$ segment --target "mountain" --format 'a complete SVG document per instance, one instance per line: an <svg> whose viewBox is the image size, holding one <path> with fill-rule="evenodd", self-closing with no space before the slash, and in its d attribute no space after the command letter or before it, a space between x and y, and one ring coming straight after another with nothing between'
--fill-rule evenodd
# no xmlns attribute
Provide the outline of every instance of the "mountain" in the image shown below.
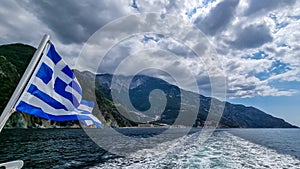
<svg viewBox="0 0 300 169"><path fill-rule="evenodd" d="M190 104L183 110L185 114L190 112L188 108L196 104L195 101L198 96L200 103L196 121L193 125L195 127L199 127L203 126L208 114L209 107L212 101L218 106L224 103L216 99L208 97L184 90L181 91L187 100L181 100L180 95L180 90L177 86L170 84L164 80L143 75L138 75L134 77L116 76L115 74L114 79L118 90L122 90L122 86L127 80L127 78L132 78L129 91L129 97L135 109L141 112L148 110L151 106L149 99L150 92L155 89L159 89L165 93L167 101L166 107L161 111L153 111L152 114L143 114L156 119L154 118L160 115L159 120L152 120L153 123L173 124L177 118L180 108L180 101ZM225 102L225 104L224 111L219 124L219 127L244 128L293 128L294 126L284 121L283 119L277 118L265 113L257 108ZM96 82L102 86L103 93L105 93L105 97L112 100L111 91L110 87L113 76L108 74L103 74L99 75L96 75ZM82 74L90 74L89 72L85 72ZM125 91L118 91L121 93L125 93ZM120 94L117 96L122 97L122 95ZM158 97L155 99L159 99L162 97ZM215 124L217 122L211 121ZM161 103L161 100L157 101Z"/></svg>
<svg viewBox="0 0 300 169"><path fill-rule="evenodd" d="M1 86L0 90L1 94L0 101L0 110L3 110L5 105L7 104L8 100L12 94L14 89L16 86L21 76L25 70L32 57L33 53L35 52L35 48L32 47L27 45L19 44L14 44L12 45L4 45L0 46L0 74Z"/></svg>
<svg viewBox="0 0 300 169"><path fill-rule="evenodd" d="M107 74L95 75L87 71L83 72L73 70L83 89L83 98L93 101L98 105L93 109L93 114L100 118L106 126L119 127L125 127L136 126L140 123L150 123L154 125L169 125L173 124L177 117L181 107L180 102L185 103L183 111L188 114L195 103L196 98L200 98L200 107L197 115L196 121L191 123L195 127L200 127L204 125L211 102L215 104L225 104L216 99L200 95L192 92L181 90L176 86L169 83L161 79L156 78L143 75L138 75L134 77L130 77L118 75L114 77L116 87L112 90L111 85L113 75ZM33 47L21 44L12 44L10 45L4 45L0 46L0 78L1 82L0 91L0 111L2 112L9 98L26 68L35 50ZM296 127L280 119L269 115L256 108L233 104L226 102L224 111L218 127L251 128L285 128ZM46 120L18 112L20 113L14 113L7 123L5 127L24 127L28 128L45 127L80 127L77 121L62 123L58 123ZM124 84L129 78L133 78L130 84L130 89L128 95L124 89ZM151 92L155 89L165 92L165 97L160 97L160 92ZM132 107L122 101L129 97ZM184 100L180 97L181 93L188 97ZM165 102L166 104L162 106L151 106L151 104L159 105ZM111 93L117 93L117 97L113 98ZM95 91L91 86L95 85ZM183 120L182 125L187 124ZM215 123L213 120L211 123Z"/></svg>

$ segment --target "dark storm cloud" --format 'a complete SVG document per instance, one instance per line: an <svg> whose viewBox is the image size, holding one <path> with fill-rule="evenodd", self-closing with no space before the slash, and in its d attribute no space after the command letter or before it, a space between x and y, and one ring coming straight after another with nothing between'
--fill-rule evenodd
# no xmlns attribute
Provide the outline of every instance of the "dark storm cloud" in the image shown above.
<svg viewBox="0 0 300 169"><path fill-rule="evenodd" d="M123 15L123 9L118 7L123 4L118 4L117 1L81 1L63 0L65 1L57 0L31 0L30 3L24 3L22 4L26 9L34 14L34 15L51 29L52 29L60 41L65 44L75 43L79 44L86 41L92 34L104 25L110 21L119 17Z"/></svg>
<svg viewBox="0 0 300 169"><path fill-rule="evenodd" d="M269 12L271 10L282 7L286 6L290 6L294 4L295 2L295 0L249 0L248 3L249 3L249 7L247 9L246 8L245 15L249 15L260 12Z"/></svg>
<svg viewBox="0 0 300 169"><path fill-rule="evenodd" d="M218 32L219 32L225 29L232 19L234 15L235 9L239 2L239 0L227 0L219 3L215 8L211 9L210 14L209 12L208 16L203 19L202 20L201 16L196 19L195 22L196 26L202 30L205 34L214 35Z"/></svg>
<svg viewBox="0 0 300 169"><path fill-rule="evenodd" d="M260 47L262 45L273 40L270 30L266 25L262 24L256 25L257 24L253 24L251 25L244 27L246 28L241 28L236 30L236 39L233 41L228 42L231 46L237 49L243 49Z"/></svg>
<svg viewBox="0 0 300 169"><path fill-rule="evenodd" d="M0 11L0 38L0 44L15 43L34 43L39 40L39 38L43 35L38 32L33 31L33 29L38 30L40 30L44 32L48 32L48 30L40 24L40 22L29 13L20 6L17 1L6 0L2 0L1 2Z"/></svg>

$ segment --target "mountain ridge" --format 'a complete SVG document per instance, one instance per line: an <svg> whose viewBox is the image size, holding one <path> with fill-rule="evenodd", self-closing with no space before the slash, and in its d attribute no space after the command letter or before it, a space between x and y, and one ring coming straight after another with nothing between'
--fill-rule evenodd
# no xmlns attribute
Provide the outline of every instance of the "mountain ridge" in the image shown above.
<svg viewBox="0 0 300 169"><path fill-rule="evenodd" d="M252 106L245 106L241 104L234 104L227 102L225 102L225 106L223 115L221 121L221 125L224 125L224 127L228 127L257 128L289 127L298 127L285 122L284 120L265 113L262 111ZM84 72L80 72L84 74L89 73L89 77L95 76L96 83L102 83L101 86L106 86L106 90L109 90L107 87L111 85L109 81L111 81L113 75L109 74L99 74L95 75L90 72L86 71ZM139 102L133 99L138 98L141 100L141 98L147 99L140 102L140 106L136 109L145 110L149 109L149 104L147 108L147 102L148 96L140 95L140 97L132 97L132 103ZM208 103L212 100L217 100L217 102L224 102L224 101L220 101L214 98L207 97L202 95L199 95L204 104L200 104L200 108L199 112L200 116L202 111L203 112L205 107L208 107L204 100ZM171 87L180 89L178 87L167 82L163 80L143 75L134 76L139 78L143 77L157 81L159 81L163 84L170 85L164 89L170 89ZM203 116L196 119L202 121L199 123L203 123L204 119L208 114L201 115ZM241 115L243 111L243 117L250 119L256 119L257 122L245 119L241 119ZM259 119L262 117L264 117L266 121L264 122ZM229 124L230 123L235 123L237 119L238 121L237 125ZM144 92L153 90L148 89L146 90L139 90ZM197 94L187 91L185 91L194 95L198 95ZM146 103L145 107L141 106L143 102ZM112 97L106 94L106 98L110 98ZM131 83L135 83L134 77ZM167 114L166 118L171 118ZM240 113L236 111L243 110ZM249 117L249 115L253 115L253 117ZM167 119L163 119L165 123ZM148 82L151 84L156 84L154 83ZM136 93L138 95L142 93ZM193 126L198 128L199 126ZM123 74L121 77L124 78ZM108 92L106 91L106 93L110 93ZM240 108L237 110L235 109ZM190 97L196 97L192 96ZM135 89L130 89L133 90ZM174 114L174 109L173 112Z"/></svg>
<svg viewBox="0 0 300 169"><path fill-rule="evenodd" d="M128 119L139 118L136 120L146 120L142 116L131 110L128 111L127 107L123 105L117 105L111 97L110 84L106 78L111 79L112 75L96 74L86 71L81 72L74 69L74 71L83 88L89 90L84 90L84 98L95 95L94 102L98 103L98 107L95 107L93 114L103 121L105 126L120 127L129 127L138 126L139 123ZM21 44L0 45L0 79L2 83L0 87L1 96L0 97L0 111L2 112L9 98L16 86L21 76L25 70L36 48L27 45ZM178 114L180 100L177 86L171 84L161 79L146 76L137 76L135 80L144 79L149 79L144 83L133 87L129 93L133 104L136 109L142 112L149 109L149 95L153 89L162 89L166 94L167 104L165 110L161 115L159 119L155 119L158 114L148 114L152 124L163 124L172 125ZM250 106L247 107L241 104L232 104L226 101L224 112L218 127L245 128L294 128L298 127L288 123L281 119L265 113L257 108ZM6 127L21 128L39 128L80 127L79 122L75 121L62 123L58 123L21 113L14 113L6 125ZM196 120L192 127L203 127L207 114L208 106L211 101L216 99L194 94L187 92L191 97L198 97L202 100ZM122 114L116 106L119 106L129 112L126 115ZM88 84L95 84L95 91L90 90ZM185 100L192 103L192 100ZM96 81L93 81L94 76Z"/></svg>

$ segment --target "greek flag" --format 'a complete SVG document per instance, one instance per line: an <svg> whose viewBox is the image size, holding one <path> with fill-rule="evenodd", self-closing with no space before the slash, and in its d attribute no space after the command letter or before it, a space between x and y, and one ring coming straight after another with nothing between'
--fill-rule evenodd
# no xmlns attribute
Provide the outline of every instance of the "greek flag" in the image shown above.
<svg viewBox="0 0 300 169"><path fill-rule="evenodd" d="M56 51L54 45L50 43L45 50L43 55L25 89L16 105L16 110L53 121L62 122L77 120L88 126L93 124L101 128L102 128L101 122L94 116L92 114L94 103L82 99L82 89L74 74L68 65L63 60L61 56Z"/></svg>

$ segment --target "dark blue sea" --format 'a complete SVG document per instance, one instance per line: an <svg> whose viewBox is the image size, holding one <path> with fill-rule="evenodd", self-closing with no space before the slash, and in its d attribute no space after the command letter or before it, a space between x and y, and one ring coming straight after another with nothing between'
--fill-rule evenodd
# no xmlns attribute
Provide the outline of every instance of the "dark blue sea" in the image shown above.
<svg viewBox="0 0 300 169"><path fill-rule="evenodd" d="M136 169L145 168L204 168L225 169L229 168L238 169L245 168L254 169L258 168L283 169L300 168L300 129L220 129L213 132L208 139L203 139L201 135L202 130L195 129L187 135L180 129L173 129L167 134L161 134L166 129L152 128L126 128L117 130L120 134L125 136L129 139L120 138L115 135L110 135L110 131L106 129L100 130L91 130L101 138L94 143L95 137L86 134L85 130L81 129L6 129L1 132L0 137L0 162L5 162L13 160L24 160L24 168L55 168L59 169L70 168L84 168L88 169L113 168L132 168ZM117 149L119 151L111 151L106 148L101 148L98 144L99 142ZM140 139L137 143L130 138ZM151 137L156 138L150 141L146 141ZM140 144L141 139L146 144ZM179 137L178 133L183 133ZM120 154L115 152L125 152Z"/></svg>

